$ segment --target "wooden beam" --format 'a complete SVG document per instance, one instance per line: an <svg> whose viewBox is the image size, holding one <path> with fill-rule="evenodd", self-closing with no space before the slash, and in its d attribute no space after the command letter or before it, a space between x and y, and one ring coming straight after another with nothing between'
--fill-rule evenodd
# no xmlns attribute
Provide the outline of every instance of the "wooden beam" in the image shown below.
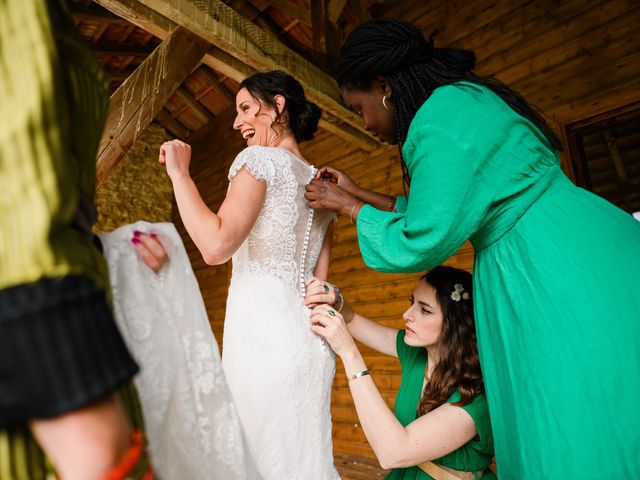
<svg viewBox="0 0 640 480"><path fill-rule="evenodd" d="M607 145L609 151L616 170L616 172L620 181L623 182L627 181L628 175L626 170L624 164L621 153L618 147L618 144L616 139L609 128L606 128L603 132Z"/></svg>
<svg viewBox="0 0 640 480"><path fill-rule="evenodd" d="M325 0L316 0L311 2L312 32L313 47L317 52L326 53L326 35L327 13L327 4Z"/></svg>
<svg viewBox="0 0 640 480"><path fill-rule="evenodd" d="M220 81L208 67L204 67L198 71L202 75L206 78L208 83L216 93L225 98L231 105L235 105L235 97Z"/></svg>
<svg viewBox="0 0 640 480"><path fill-rule="evenodd" d="M118 69L111 67L106 67L105 70L106 77L108 82L115 82L122 83L127 80L129 76L130 76L135 72L135 68L130 68Z"/></svg>
<svg viewBox="0 0 640 480"><path fill-rule="evenodd" d="M153 52L154 47L150 45L149 46L136 44L129 44L100 41L96 43L91 43L91 48L96 54L107 55L130 56L143 59L149 56Z"/></svg>
<svg viewBox="0 0 640 480"><path fill-rule="evenodd" d="M167 37L177 24L135 0L94 0L113 14L121 18L123 22L129 22L163 40ZM257 71L213 45L203 59L203 63L226 76L238 82Z"/></svg>
<svg viewBox="0 0 640 480"><path fill-rule="evenodd" d="M168 130L173 136L177 137L182 140L184 140L191 136L191 131L187 128L175 118L163 107L158 113L156 118L158 123L164 128Z"/></svg>
<svg viewBox="0 0 640 480"><path fill-rule="evenodd" d="M238 83L248 76L258 71L281 69L291 74L301 81L309 98L318 104L325 113L320 123L321 128L329 127L334 131L336 125L349 125L342 130L341 137L368 151L378 148L381 144L365 130L360 119L342 105L335 81L307 61L282 46L279 42L218 0L211 0L208 4L223 14L211 15L202 11L195 5L187 1L177 0L160 1L138 0L96 0L102 7L162 39L178 23L214 44L203 58L203 63ZM330 126L324 118L330 119Z"/></svg>
<svg viewBox="0 0 640 480"><path fill-rule="evenodd" d="M168 36L112 96L104 132L99 145L96 172L98 186L104 181L113 168L124 156L138 136L155 117L164 105L194 68L199 64L208 47L208 43L180 26Z"/></svg>
<svg viewBox="0 0 640 480"><path fill-rule="evenodd" d="M269 3L271 6L292 17L299 20L306 25L311 26L312 22L312 14L304 7L289 0L270 0ZM312 8L314 3L318 0L311 0Z"/></svg>
<svg viewBox="0 0 640 480"><path fill-rule="evenodd" d="M187 90L183 88L179 88L175 93L178 98L185 103L194 114L201 122L205 124L215 117L205 108L199 103L195 99Z"/></svg>
<svg viewBox="0 0 640 480"><path fill-rule="evenodd" d="M359 21L358 24L363 22L371 19L371 15L364 4L363 0L348 0L353 11L356 17Z"/></svg>
<svg viewBox="0 0 640 480"><path fill-rule="evenodd" d="M339 18L346 4L346 0L329 0L328 11L329 21L335 24Z"/></svg>
<svg viewBox="0 0 640 480"><path fill-rule="evenodd" d="M336 83L333 79L303 58L283 46L280 42L224 4L219 0L209 0L206 5L207 9L190 1L180 0L140 0L136 3L143 4L162 16L166 17L214 44L231 56L252 68L261 71L279 69L291 74L303 84L307 97L319 105L327 114L352 127L344 130L343 136L357 136L358 145L367 145L367 150L372 150L381 145L364 128L359 117L344 107L341 101Z"/></svg>

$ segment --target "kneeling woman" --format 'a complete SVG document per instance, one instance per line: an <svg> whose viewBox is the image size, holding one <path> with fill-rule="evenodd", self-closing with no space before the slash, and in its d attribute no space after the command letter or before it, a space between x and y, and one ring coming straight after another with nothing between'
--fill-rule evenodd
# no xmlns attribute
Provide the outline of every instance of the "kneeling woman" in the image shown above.
<svg viewBox="0 0 640 480"><path fill-rule="evenodd" d="M311 319L313 331L325 338L343 362L360 423L382 467L394 470L385 478L397 480L497 478L488 467L493 456L493 440L483 382L478 357L471 291L472 285L471 276L468 272L441 265L426 273L415 287L409 307L403 315L406 329L398 330L380 325L354 312L335 287L314 278L308 282L306 304L315 307ZM402 368L402 379L395 405L395 417L385 403L370 375L353 338L378 351L399 358Z"/></svg>

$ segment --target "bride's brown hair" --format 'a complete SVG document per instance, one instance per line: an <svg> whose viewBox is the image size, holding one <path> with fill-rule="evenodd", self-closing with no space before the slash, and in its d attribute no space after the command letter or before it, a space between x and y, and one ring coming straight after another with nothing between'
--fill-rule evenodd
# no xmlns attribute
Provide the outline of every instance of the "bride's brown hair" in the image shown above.
<svg viewBox="0 0 640 480"><path fill-rule="evenodd" d="M462 396L454 405L462 406L468 404L479 394L484 392L484 385L479 361L474 316L471 273L451 267L439 266L426 273L421 279L436 289L436 297L443 315L443 323L440 338L440 358L432 373L431 378L427 383L418 407L418 417L425 414L446 402L457 388Z"/></svg>

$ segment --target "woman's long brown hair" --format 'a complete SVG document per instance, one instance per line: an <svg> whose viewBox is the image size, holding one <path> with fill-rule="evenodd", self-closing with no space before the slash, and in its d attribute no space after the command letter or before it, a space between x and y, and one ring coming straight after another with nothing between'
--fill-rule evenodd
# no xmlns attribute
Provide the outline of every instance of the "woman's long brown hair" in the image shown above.
<svg viewBox="0 0 640 480"><path fill-rule="evenodd" d="M440 358L432 373L431 378L427 383L418 407L418 417L425 414L446 402L457 388L462 396L454 405L462 406L468 404L479 394L484 392L484 387L478 354L474 317L471 273L451 267L439 266L426 273L421 279L436 289L436 296L443 314L443 324L440 339ZM456 285L462 286L463 290L458 301L452 299L452 294L456 289Z"/></svg>

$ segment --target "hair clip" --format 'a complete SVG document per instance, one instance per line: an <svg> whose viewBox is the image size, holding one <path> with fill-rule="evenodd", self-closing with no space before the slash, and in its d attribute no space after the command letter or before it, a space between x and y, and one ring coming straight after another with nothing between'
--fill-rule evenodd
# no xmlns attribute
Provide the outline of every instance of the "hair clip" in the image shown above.
<svg viewBox="0 0 640 480"><path fill-rule="evenodd" d="M454 289L449 297L454 301L458 302L462 299L467 300L470 298L470 293L466 292L462 284L458 283L454 285Z"/></svg>

